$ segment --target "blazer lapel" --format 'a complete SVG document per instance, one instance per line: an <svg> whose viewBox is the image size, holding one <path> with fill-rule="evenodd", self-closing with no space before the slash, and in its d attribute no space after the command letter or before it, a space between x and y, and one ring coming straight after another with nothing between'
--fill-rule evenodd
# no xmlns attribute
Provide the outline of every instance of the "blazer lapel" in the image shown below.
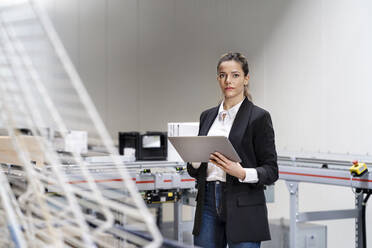
<svg viewBox="0 0 372 248"><path fill-rule="evenodd" d="M200 128L199 136L206 136L215 119L216 118L218 113L219 105L216 107L211 109L207 114L203 123L200 123L201 127Z"/></svg>
<svg viewBox="0 0 372 248"><path fill-rule="evenodd" d="M230 142L232 143L234 147L237 151L238 153L238 149L240 146L240 144L249 122L252 110L252 102L245 98L237 113L231 129L230 131L229 138Z"/></svg>

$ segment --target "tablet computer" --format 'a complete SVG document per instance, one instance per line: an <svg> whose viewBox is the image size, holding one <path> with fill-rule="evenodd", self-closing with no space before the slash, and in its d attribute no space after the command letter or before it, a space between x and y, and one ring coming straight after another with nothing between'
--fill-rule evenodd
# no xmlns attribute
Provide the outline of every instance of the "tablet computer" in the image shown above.
<svg viewBox="0 0 372 248"><path fill-rule="evenodd" d="M224 136L177 136L173 137L168 137L169 140L181 157L185 162L209 162L210 154L214 152L218 152L222 154L229 159L236 162L241 162L241 160L228 138Z"/></svg>

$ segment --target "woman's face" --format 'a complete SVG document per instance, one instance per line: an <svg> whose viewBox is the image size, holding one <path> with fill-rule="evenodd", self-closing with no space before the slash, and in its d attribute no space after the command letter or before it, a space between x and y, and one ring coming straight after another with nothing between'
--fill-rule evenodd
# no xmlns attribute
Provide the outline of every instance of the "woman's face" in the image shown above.
<svg viewBox="0 0 372 248"><path fill-rule="evenodd" d="M220 64L218 72L217 79L220 85L220 87L225 98L225 99L234 98L239 98L244 99L244 85L248 85L249 75L245 76L243 70L239 62L232 60L230 61L225 61Z"/></svg>

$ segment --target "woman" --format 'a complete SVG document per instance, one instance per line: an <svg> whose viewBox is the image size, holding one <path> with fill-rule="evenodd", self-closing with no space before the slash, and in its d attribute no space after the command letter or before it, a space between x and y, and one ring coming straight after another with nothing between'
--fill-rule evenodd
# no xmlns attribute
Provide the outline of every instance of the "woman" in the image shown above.
<svg viewBox="0 0 372 248"><path fill-rule="evenodd" d="M254 105L250 100L250 95L248 91L249 74L248 63L245 57L239 53L228 53L221 57L217 66L217 80L223 94L223 102L218 106L204 111L200 117L199 136L210 136L221 135L227 136L243 162L239 163L227 159L223 154L217 152L210 155L210 163L188 163L187 167L189 174L197 179L198 194L196 199L197 203L193 233L195 245L203 247L211 247L215 248L224 247L228 244L229 248L253 248L260 247L261 241L270 239L268 220L264 192L264 186L274 183L278 178L277 154L275 149L274 134L270 114L265 110Z"/></svg>

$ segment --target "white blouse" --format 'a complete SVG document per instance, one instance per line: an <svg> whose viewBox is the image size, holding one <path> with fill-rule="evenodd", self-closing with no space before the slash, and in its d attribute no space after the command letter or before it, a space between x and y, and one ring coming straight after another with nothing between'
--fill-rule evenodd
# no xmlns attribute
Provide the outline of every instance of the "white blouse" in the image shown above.
<svg viewBox="0 0 372 248"><path fill-rule="evenodd" d="M240 102L228 110L224 110L223 105L224 102L221 103L219 109L218 114L209 131L207 135L210 136L223 136L228 137L235 118L238 111L243 101ZM207 176L206 181L219 181L226 182L226 173L221 169L217 166L209 162L207 170ZM257 170L253 168L244 168L246 175L244 180L239 180L240 182L247 183L254 183L258 182ZM192 163L193 168L198 168L200 165L200 163Z"/></svg>

